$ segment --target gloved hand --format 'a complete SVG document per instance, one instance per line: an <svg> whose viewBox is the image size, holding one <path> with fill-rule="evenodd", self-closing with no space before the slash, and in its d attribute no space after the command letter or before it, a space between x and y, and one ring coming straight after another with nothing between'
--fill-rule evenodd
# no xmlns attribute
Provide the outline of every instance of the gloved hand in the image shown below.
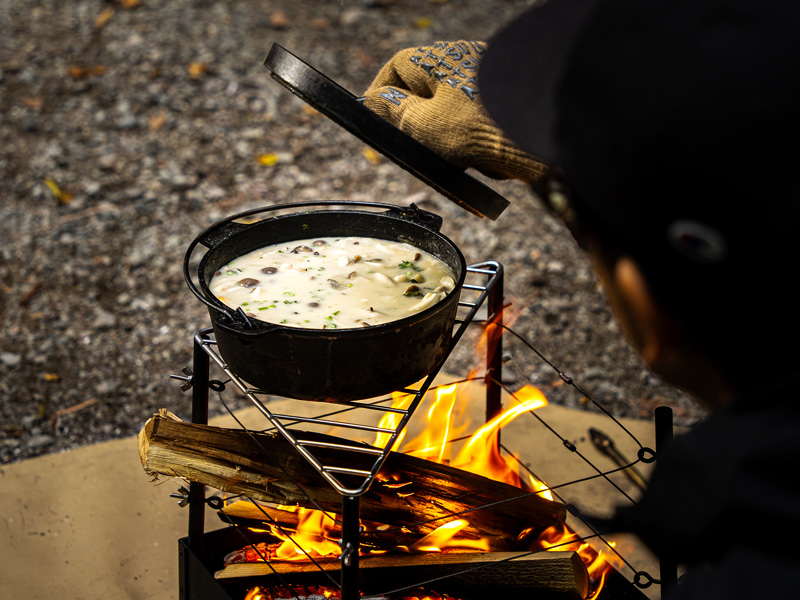
<svg viewBox="0 0 800 600"><path fill-rule="evenodd" d="M429 47L411 48L400 51L382 68L364 95L366 106L447 160L462 167L473 167L488 176L498 179L514 178L533 183L542 177L547 167L522 150L507 138L487 115L480 101L477 80L478 65L486 47L482 42L459 41L455 42L438 42Z"/></svg>

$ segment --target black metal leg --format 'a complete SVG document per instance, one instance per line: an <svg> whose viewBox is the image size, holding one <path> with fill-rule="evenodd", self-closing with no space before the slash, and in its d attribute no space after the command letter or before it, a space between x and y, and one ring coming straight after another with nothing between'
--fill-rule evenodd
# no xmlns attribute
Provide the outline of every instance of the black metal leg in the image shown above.
<svg viewBox="0 0 800 600"><path fill-rule="evenodd" d="M360 500L358 496L342 496L342 534L341 545L342 549L341 562L341 600L359 600L360 596L359 583L359 563L360 525L359 521L360 505Z"/></svg>
<svg viewBox="0 0 800 600"><path fill-rule="evenodd" d="M192 377L192 423L204 425L208 423L209 358L199 341L195 339L194 343ZM191 482L189 489L189 514L188 545L197 556L204 556L205 497L205 485L201 483Z"/></svg>
<svg viewBox="0 0 800 600"><path fill-rule="evenodd" d="M660 406L655 409L655 433L656 453L662 452L673 439L674 435L673 420L673 412L671 408L667 406ZM677 563L671 556L659 556L660 574L660 578L662 589L662 595L668 591L677 581Z"/></svg>
<svg viewBox="0 0 800 600"><path fill-rule="evenodd" d="M503 285L503 271L499 269L495 284L489 291L488 298L488 317L486 371L485 381L486 389L486 420L487 422L502 412L501 389L500 383L502 375L502 333L504 292Z"/></svg>

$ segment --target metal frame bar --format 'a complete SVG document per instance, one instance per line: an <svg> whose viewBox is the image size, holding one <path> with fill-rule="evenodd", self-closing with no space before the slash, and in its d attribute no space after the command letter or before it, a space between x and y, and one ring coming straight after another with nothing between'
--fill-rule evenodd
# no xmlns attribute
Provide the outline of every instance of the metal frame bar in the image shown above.
<svg viewBox="0 0 800 600"><path fill-rule="evenodd" d="M192 423L206 424L208 420L209 374L211 360L220 367L236 386L300 454L342 495L341 584L341 600L356 600L360 597L358 577L360 525L359 521L360 495L366 492L388 456L391 449L439 372L441 365L428 375L418 390L406 389L400 391L415 395L408 408L402 409L354 401L342 405L358 408L402 415L398 425L393 429L323 419L272 413L257 396L265 392L249 387L229 369L216 350L212 329L199 330L194 337L193 373L190 380L193 391ZM466 315L456 320L456 326L447 355L448 357L487 299L489 303L487 322L498 322L502 317L503 295L503 266L493 260L466 267L468 275L484 276L488 279L484 285L467 284L462 287L479 295L474 301L460 300L459 305L467 310ZM355 429L389 434L389 439L381 449L370 446L341 444L298 439L284 424L284 420L296 423L306 423ZM189 492L190 509L188 546L199 558L204 555L204 527L205 485L192 483ZM316 447L376 455L376 459L370 471L324 465L317 460L309 449ZM487 417L500 407L489 408L490 398L500 398L500 383L502 363L500 357L498 327L497 338L487 351L487 393ZM335 474L363 477L360 487L355 488L344 487ZM182 581L181 596L189 598L190 581ZM182 576L187 580L190 576L187 570ZM496 349L493 356L490 348Z"/></svg>
<svg viewBox="0 0 800 600"><path fill-rule="evenodd" d="M674 438L673 416L673 411L671 407L667 406L659 406L654 410L655 424L655 440L657 456L664 451ZM662 554L659 558L659 578L663 593L669 593L677 582L678 576L678 564L674 557L667 554Z"/></svg>
<svg viewBox="0 0 800 600"><path fill-rule="evenodd" d="M440 370L441 365L429 374L418 389L399 390L414 396L406 410L357 401L341 403L342 406L399 414L401 418L393 429L350 422L287 414L277 414L269 410L259 396L267 396L266 392L250 387L230 370L216 350L216 341L210 337L211 329L204 329L195 334L195 342L222 370L268 421L323 478L342 496L359 496L366 493L386 460L394 444L406 426ZM322 447L320 443L301 439L286 425L286 421L324 426L387 434L388 438L382 448L368 447L355 443L351 446L344 444L337 445L337 450L376 454L376 459L369 471L344 469L324 464L310 450L315 447ZM464 333L468 325L474 321L476 314L495 289L502 295L503 266L493 260L467 267L467 275L484 276L488 278L484 285L469 284L462 287L479 294L474 301L460 301L459 306L467 310L467 315L456 320L457 324L448 352L448 356ZM493 382L500 376L493 373L491 378L487 377L487 394L491 393L499 399L499 386ZM347 485L337 475L360 476L364 479L357 485ZM499 301L493 298L493 310L489 318L497 318L502 306L502 296ZM495 372L500 370L499 360L495 360L492 367Z"/></svg>
<svg viewBox="0 0 800 600"><path fill-rule="evenodd" d="M371 471L331 467L320 465L321 473L328 481L336 481L334 474L364 477L367 489L397 439L438 372L432 373L419 390L406 389L401 391L415 395L414 403L408 409L398 409L378 404L353 401L340 406L400 414L403 419L395 430L322 419L270 413L255 395L263 392L248 387L231 372L214 349L216 345L211 328L196 332L194 343L193 372L190 377L172 376L187 381L186 389L192 387L192 423L207 424L210 381L210 360L214 361L231 379L234 384L257 406L281 433L287 431L302 456L311 455L307 448L326 448L375 455L378 463ZM467 284L464 289L480 293L475 302L462 301L458 305L468 309L467 316L457 320L458 326L454 334L448 356L470 323L476 322L475 317L482 305L488 300L486 323L495 326L488 333L486 364L486 421L491 420L502 408L500 402L502 370L501 332L503 304L503 268L499 263L489 261L468 267L468 273L487 276L486 286ZM227 592L211 576L203 561L208 558L204 538L205 485L193 482L185 497L189 502L189 536L180 541L180 600L198 600L228 598ZM359 587L360 501L359 495L348 494L346 488L342 494L341 589L341 600L359 600ZM388 443L381 449L369 446L341 444L311 440L298 440L282 425L281 420L352 428L392 434ZM672 411L666 406L655 410L657 450L663 450L673 439ZM667 592L677 582L677 566L670 557L661 557L660 562L660 580L654 580ZM633 597L632 590L626 587L611 596ZM639 591L635 597L645 597Z"/></svg>

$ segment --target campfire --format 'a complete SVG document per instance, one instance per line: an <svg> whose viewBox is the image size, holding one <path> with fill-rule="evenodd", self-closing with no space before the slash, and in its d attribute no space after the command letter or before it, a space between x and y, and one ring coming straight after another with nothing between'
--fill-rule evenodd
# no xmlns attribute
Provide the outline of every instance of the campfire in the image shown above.
<svg viewBox="0 0 800 600"><path fill-rule="evenodd" d="M457 409L457 384L438 387L426 413L428 426L423 428L421 435L409 441L400 440L394 445L397 451L512 485L552 501L553 496L546 484L529 474L524 478L520 476L520 467L516 458L500 453L498 439L502 427L525 413L547 405L547 400L538 389L528 385L514 394L515 404L464 439L460 439L469 424L455 426L453 416ZM469 526L468 516L443 523L422 538L396 531L391 549L379 540L388 536L389 525L365 522L362 536L369 542L362 555L367 556L391 552L417 555L430 554L447 555L456 561L464 559L450 555L480 552L497 552L498 558L483 557L484 561L501 560L499 551L549 549L560 552L576 551L586 566L589 583L586 598L597 598L611 564L588 544L579 540L578 535L562 523L543 529L534 527L521 530L510 540L484 535L476 539L462 534ZM335 541L341 537L334 518L322 511L300 507L279 507L271 512L269 522L262 516L269 532L281 541L271 545L262 544L257 548L248 546L226 557L226 569L232 564L335 558L341 551ZM259 519L258 513L266 508L242 501L231 504L223 510L225 514L239 518ZM399 478L396 483L384 483L395 489L400 497L413 482ZM409 395L394 394L394 406L402 407L410 401ZM461 448L453 459L453 439L461 441ZM408 564L425 562L431 558L408 558ZM296 519L280 515L281 511L294 515ZM224 568L217 576L228 577ZM293 532L291 536L285 535L285 528Z"/></svg>
<svg viewBox="0 0 800 600"><path fill-rule="evenodd" d="M593 545L567 523L567 505L500 442L501 432L522 415L534 415L548 404L544 394L533 386L504 390L506 410L500 410L500 326L490 320L505 311L497 299L502 297L502 267L489 261L468 269L490 280L475 303L462 303L471 309L454 335L456 342L489 294L490 318L478 346L486 355L485 374L434 386L435 371L419 384L379 399L333 404L284 399L266 407L259 394L231 372L216 351L210 328L195 334L194 374L184 377L193 394L192 423L183 421L164 409L152 417L139 434L139 452L144 469L154 476L178 477L191 483L185 494L191 508L188 543L181 539L182 582L188 587L202 586L202 593L186 591L181 597L259 600L298 597L351 600L360 597L455 599L524 594L538 598L597 599L610 584L633 586L618 573L620 554L605 540ZM231 382L252 401L273 427L213 427L205 424L209 389L221 394ZM204 533L203 505L210 504L229 527ZM468 420L466 405L476 406L475 392L485 397L486 421ZM229 381L210 381L210 359L226 373ZM205 497L205 486L220 490L224 496Z"/></svg>
<svg viewBox="0 0 800 600"><path fill-rule="evenodd" d="M597 598L611 564L565 525L566 511L545 485L529 474L521 475L518 459L500 452L499 437L503 427L524 414L548 404L540 390L528 385L512 395L514 401L506 410L467 436L468 423L459 421L459 385L452 384L431 389L419 411L427 417L419 435L410 440L401 434L361 508L361 568L368 580L379 579L384 591L389 580L399 589L412 582L478 568L483 585L507 584L510 574L528 589L545 586L549 589L570 590L572 598ZM339 569L341 528L339 499L324 493L325 483L316 482L279 437L236 430L218 431L210 427L181 423L165 412L151 419L141 434L142 456L148 471L172 475L179 473L181 463L191 465L192 477L229 492L246 495L250 500L233 500L220 509L223 518L253 534L265 535L269 541L246 543L228 553L215 576L219 580L265 577L270 575L308 573ZM281 477L251 458L265 452L282 462L310 498L269 490ZM227 474L219 469L220 455L211 448L220 448L236 456L236 474ZM410 394L394 393L391 406L404 409L412 399ZM388 429L398 413L385 413L379 425ZM381 432L370 445L379 447L386 442ZM295 499L291 505L279 503L279 496ZM368 574L374 568L383 574L377 578ZM442 591L464 587L443 585ZM394 570L390 578L384 570Z"/></svg>

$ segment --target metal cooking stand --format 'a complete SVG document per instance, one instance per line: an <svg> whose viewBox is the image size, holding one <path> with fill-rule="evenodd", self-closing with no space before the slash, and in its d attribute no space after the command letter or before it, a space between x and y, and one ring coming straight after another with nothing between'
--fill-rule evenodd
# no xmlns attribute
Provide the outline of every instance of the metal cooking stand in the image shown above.
<svg viewBox="0 0 800 600"><path fill-rule="evenodd" d="M216 350L211 327L195 333L192 370L184 376L172 376L185 381L183 389L192 388L192 424L207 424L211 360L219 367L296 451L342 496L341 583L341 600L358 600L360 596L358 581L359 557L359 498L368 490L388 456L397 438L403 431L440 370L441 364L426 377L418 389L397 390L414 396L407 409L395 408L371 401L351 401L337 405L402 415L395 429L294 415L272 413L259 397L267 394L249 386L230 370ZM490 338L487 348L485 381L486 385L486 419L490 419L501 411L501 389L500 385L502 362L501 332L503 301L503 266L494 260L467 266L467 280L461 289L477 296L473 301L465 299L463 290L459 304L467 313L459 318L446 356L451 353L469 325L474 322L495 323L494 327L487 332ZM286 426L286 422L341 427L368 432L384 434L389 437L382 448L360 444L336 444L304 439ZM192 482L186 495L189 506L188 551L201 558L205 555L205 484ZM314 454L315 447L375 456L371 470L352 469L323 464ZM194 600L206 596L193 587L192 582L203 588L200 578L192 578L188 570L197 571L197 565L190 567L191 557L184 556L182 547L180 594L181 600ZM354 487L345 485L341 480L342 475L360 482ZM485 319L476 320L476 315L485 303L487 314ZM486 278L482 284L470 283L469 276Z"/></svg>

